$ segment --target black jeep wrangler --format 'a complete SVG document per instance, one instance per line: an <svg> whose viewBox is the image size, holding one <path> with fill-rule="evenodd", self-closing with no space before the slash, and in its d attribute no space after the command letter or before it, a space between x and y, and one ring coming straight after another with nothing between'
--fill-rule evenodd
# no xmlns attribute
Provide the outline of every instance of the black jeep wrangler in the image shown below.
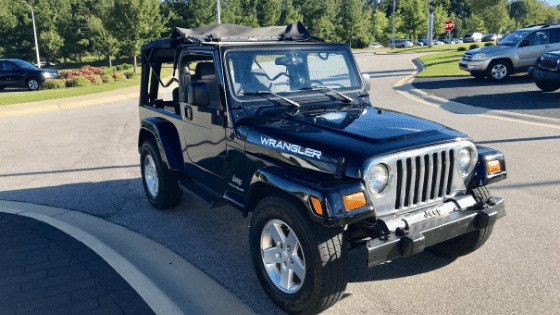
<svg viewBox="0 0 560 315"><path fill-rule="evenodd" d="M158 209L173 207L182 202L182 189L192 192L214 207L227 202L247 216L251 212L249 244L255 270L264 289L277 304L288 312L315 313L327 308L339 300L347 284L347 250L360 250L367 254L369 268L401 256L411 256L426 249L439 256L456 257L474 251L486 242L497 219L505 215L503 199L489 195L486 185L506 178L506 165L502 152L475 145L467 135L441 125L391 110L372 107L369 96L369 76L361 76L349 46L327 43L310 35L300 22L286 27L251 28L225 24L189 29L176 28L169 39L161 39L142 46L142 78L140 100L141 125L138 142L144 188L149 202ZM161 68L173 67L174 77L165 85L161 77Z"/></svg>
<svg viewBox="0 0 560 315"><path fill-rule="evenodd" d="M529 68L529 76L533 78L536 84L542 91L547 92L551 92L560 89L560 50L554 51L545 53L537 59L536 66Z"/></svg>

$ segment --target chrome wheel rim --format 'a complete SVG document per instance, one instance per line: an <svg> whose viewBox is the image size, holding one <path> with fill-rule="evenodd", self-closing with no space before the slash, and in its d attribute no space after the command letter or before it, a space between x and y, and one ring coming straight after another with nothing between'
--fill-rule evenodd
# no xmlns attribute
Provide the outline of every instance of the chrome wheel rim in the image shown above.
<svg viewBox="0 0 560 315"><path fill-rule="evenodd" d="M149 153L144 160L144 178L146 187L151 197L156 198L159 191L159 180L156 166L153 158Z"/></svg>
<svg viewBox="0 0 560 315"><path fill-rule="evenodd" d="M271 281L277 288L283 292L291 294L296 292L302 287L305 277L305 259L301 245L293 229L284 222L278 219L274 219L267 222L262 231L260 245L262 261L268 276Z"/></svg>
<svg viewBox="0 0 560 315"><path fill-rule="evenodd" d="M28 88L32 90L36 90L37 89L39 85L37 81L33 79L32 79L28 81Z"/></svg>
<svg viewBox="0 0 560 315"><path fill-rule="evenodd" d="M492 77L496 79L500 79L504 78L507 74L507 68L505 65L501 64L496 64L492 69Z"/></svg>

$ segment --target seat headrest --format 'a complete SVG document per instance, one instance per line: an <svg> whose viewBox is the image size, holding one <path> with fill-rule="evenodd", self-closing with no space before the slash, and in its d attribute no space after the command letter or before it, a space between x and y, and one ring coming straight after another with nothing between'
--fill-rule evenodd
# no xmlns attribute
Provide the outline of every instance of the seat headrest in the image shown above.
<svg viewBox="0 0 560 315"><path fill-rule="evenodd" d="M215 73L214 64L211 62L201 62L196 65L195 72L195 79L199 80L202 79L214 79L215 77Z"/></svg>

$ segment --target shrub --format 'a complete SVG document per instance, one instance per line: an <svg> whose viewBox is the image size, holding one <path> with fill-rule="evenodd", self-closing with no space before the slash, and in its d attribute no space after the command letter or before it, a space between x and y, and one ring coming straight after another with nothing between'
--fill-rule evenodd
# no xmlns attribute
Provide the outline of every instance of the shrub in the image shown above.
<svg viewBox="0 0 560 315"><path fill-rule="evenodd" d="M122 70L128 70L132 68L132 65L126 63L122 63L124 64L121 64Z"/></svg>
<svg viewBox="0 0 560 315"><path fill-rule="evenodd" d="M91 83L87 78L83 77L77 77L73 79L66 80L66 86L69 87L81 87L90 86L91 84Z"/></svg>
<svg viewBox="0 0 560 315"><path fill-rule="evenodd" d="M110 83L115 81L111 74L101 74L100 77L103 83Z"/></svg>
<svg viewBox="0 0 560 315"><path fill-rule="evenodd" d="M121 72L114 72L112 75L116 82L117 81L123 81L127 79L127 77Z"/></svg>
<svg viewBox="0 0 560 315"><path fill-rule="evenodd" d="M93 75L89 75L83 76L93 85L101 85L103 84L103 80L101 79L100 75L92 74Z"/></svg>
<svg viewBox="0 0 560 315"><path fill-rule="evenodd" d="M458 47L457 51L466 51L467 50L466 47Z"/></svg>
<svg viewBox="0 0 560 315"><path fill-rule="evenodd" d="M84 76L91 75L98 75L102 73L103 69L102 67L98 68L99 67L93 67L90 65L86 65L79 69L80 73Z"/></svg>
<svg viewBox="0 0 560 315"><path fill-rule="evenodd" d="M124 74L125 75L127 79L131 79L135 77L135 75L133 71L125 71Z"/></svg>
<svg viewBox="0 0 560 315"><path fill-rule="evenodd" d="M114 68L116 68L116 71L123 71L123 66L122 65L118 65Z"/></svg>
<svg viewBox="0 0 560 315"><path fill-rule="evenodd" d="M114 67L107 67L103 69L100 74L103 75L112 75L114 71L115 73Z"/></svg>
<svg viewBox="0 0 560 315"><path fill-rule="evenodd" d="M480 47L479 46L478 44L472 44L469 46L469 50L471 49L475 49Z"/></svg>
<svg viewBox="0 0 560 315"><path fill-rule="evenodd" d="M487 42L487 44L486 42L484 46L494 46L494 43L490 42Z"/></svg>
<svg viewBox="0 0 560 315"><path fill-rule="evenodd" d="M44 89L62 89L66 88L66 81L63 79L48 79L43 82L42 87Z"/></svg>

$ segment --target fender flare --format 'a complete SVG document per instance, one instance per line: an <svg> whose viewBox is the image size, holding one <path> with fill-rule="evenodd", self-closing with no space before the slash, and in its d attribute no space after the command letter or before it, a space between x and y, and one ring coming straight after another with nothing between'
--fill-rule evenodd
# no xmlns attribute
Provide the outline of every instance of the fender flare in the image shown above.
<svg viewBox="0 0 560 315"><path fill-rule="evenodd" d="M154 139L158 147L162 160L170 171L182 171L184 166L184 162L182 154L179 136L176 128L172 123L164 119L156 117L142 119L138 142L138 150L142 146L143 142L149 139Z"/></svg>

